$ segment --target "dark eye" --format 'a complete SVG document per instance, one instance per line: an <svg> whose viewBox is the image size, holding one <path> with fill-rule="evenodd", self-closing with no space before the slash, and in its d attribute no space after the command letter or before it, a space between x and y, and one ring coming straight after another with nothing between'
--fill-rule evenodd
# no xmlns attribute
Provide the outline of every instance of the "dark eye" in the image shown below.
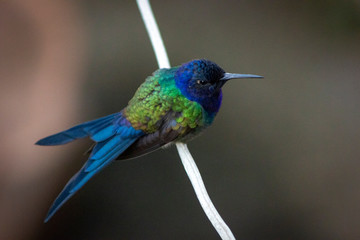
<svg viewBox="0 0 360 240"><path fill-rule="evenodd" d="M207 84L207 82L203 80L197 80L196 83L199 84L203 85Z"/></svg>

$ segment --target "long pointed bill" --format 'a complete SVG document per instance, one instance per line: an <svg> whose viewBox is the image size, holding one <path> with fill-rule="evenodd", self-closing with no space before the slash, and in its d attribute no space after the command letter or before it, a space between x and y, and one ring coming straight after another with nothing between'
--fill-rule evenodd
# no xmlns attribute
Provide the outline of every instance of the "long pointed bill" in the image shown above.
<svg viewBox="0 0 360 240"><path fill-rule="evenodd" d="M251 78L263 78L262 76L249 74L243 74L229 73L225 73L223 78L219 79L222 81L226 81L232 79Z"/></svg>

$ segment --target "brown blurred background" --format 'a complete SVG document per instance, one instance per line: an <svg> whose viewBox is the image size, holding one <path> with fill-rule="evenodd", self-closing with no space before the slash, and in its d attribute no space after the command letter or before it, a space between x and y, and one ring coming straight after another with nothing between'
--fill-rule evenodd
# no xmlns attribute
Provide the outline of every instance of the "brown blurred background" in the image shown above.
<svg viewBox="0 0 360 240"><path fill-rule="evenodd" d="M360 2L355 0L277 1L245 0L237 1L151 1L172 64L177 65L195 58L209 58L230 72L252 73L265 76L264 80L240 80L229 83L224 89L223 106L212 128L189 144L213 202L238 239L325 239L360 239ZM0 2L0 155L0 239L219 239L200 207L174 148L160 151L132 161L117 162L95 177L80 191L45 225L43 220L50 205L67 181L80 167L87 158L82 154L91 142L85 139L67 146L45 147L33 146L36 140L81 122L118 111L124 107L141 82L158 67L135 1L4 0Z"/></svg>

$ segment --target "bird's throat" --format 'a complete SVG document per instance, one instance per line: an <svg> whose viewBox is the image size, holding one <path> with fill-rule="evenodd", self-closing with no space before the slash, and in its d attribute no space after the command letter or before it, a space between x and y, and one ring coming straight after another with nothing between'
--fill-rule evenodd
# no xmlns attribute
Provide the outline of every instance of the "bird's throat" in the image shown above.
<svg viewBox="0 0 360 240"><path fill-rule="evenodd" d="M210 97L200 98L194 100L199 103L208 113L211 113L216 114L219 110L221 106L222 100L222 93L221 88L220 90Z"/></svg>
<svg viewBox="0 0 360 240"><path fill-rule="evenodd" d="M188 99L195 102L199 103L206 112L211 115L215 115L219 110L221 106L222 100L222 92L220 88L217 92L210 96L202 96L200 97L191 95L186 93L187 92L182 92L183 95Z"/></svg>

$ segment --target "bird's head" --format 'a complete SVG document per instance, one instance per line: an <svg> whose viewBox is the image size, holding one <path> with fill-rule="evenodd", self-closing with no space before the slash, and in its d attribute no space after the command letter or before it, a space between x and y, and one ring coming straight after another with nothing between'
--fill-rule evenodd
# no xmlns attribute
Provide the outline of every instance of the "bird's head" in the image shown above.
<svg viewBox="0 0 360 240"><path fill-rule="evenodd" d="M221 89L224 84L231 79L246 78L263 78L257 75L243 74L238 74L226 73L223 69L213 62L205 59L201 59L199 60L195 60L185 63L179 67L175 74L175 80L176 86L180 89L181 93L189 99L193 101L197 101L204 106L209 100L215 98L215 99L219 98L219 106L216 107L219 108L221 103Z"/></svg>

